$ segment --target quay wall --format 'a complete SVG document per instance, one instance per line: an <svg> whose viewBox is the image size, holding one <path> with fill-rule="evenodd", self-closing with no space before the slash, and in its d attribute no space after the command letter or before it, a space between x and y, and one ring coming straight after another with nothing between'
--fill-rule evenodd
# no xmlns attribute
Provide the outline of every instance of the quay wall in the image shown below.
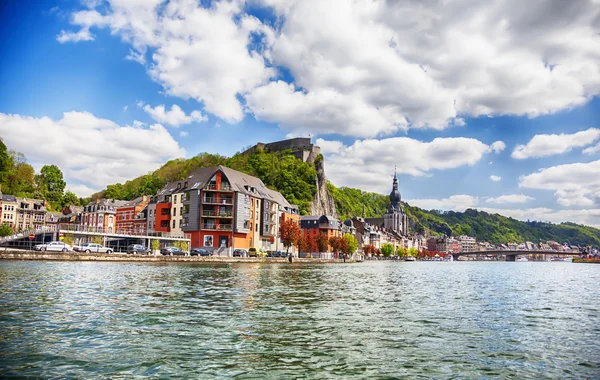
<svg viewBox="0 0 600 380"><path fill-rule="evenodd" d="M89 261L112 262L148 262L167 263L171 262L180 263L280 263L288 263L287 258L252 258L230 257L222 257L214 256L210 257L188 256L177 256L118 254L102 254L70 252L65 253L59 252L47 252L16 250L5 250L0 252L0 260L30 260L53 261ZM338 259L298 258L294 258L293 263L315 264L334 263L342 263L343 261ZM355 262L352 260L346 260L346 263Z"/></svg>

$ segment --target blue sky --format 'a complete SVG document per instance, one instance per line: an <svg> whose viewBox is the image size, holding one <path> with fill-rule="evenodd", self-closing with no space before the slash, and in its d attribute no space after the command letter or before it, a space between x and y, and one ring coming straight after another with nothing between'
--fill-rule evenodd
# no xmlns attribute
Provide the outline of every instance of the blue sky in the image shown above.
<svg viewBox="0 0 600 380"><path fill-rule="evenodd" d="M35 167L56 163L64 172L70 189L82 196L155 169L168 159L208 152L229 155L259 141L266 142L310 134L326 155L327 175L334 184L388 193L395 165L398 169L402 198L420 207L460 211L474 207L518 218L600 224L600 132L597 121L600 115L600 22L599 4L591 0L572 6L563 1L550 8L533 2L515 7L510 0L482 3L468 0L426 8L418 2L321 2L315 7L301 1L258 0L243 2L65 0L3 3L0 15L0 38L3 54L0 65L0 135L10 148L23 152Z"/></svg>

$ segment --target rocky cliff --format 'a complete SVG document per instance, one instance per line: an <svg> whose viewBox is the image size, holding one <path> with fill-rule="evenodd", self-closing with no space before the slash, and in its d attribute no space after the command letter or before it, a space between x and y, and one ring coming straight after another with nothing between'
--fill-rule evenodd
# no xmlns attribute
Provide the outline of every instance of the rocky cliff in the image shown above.
<svg viewBox="0 0 600 380"><path fill-rule="evenodd" d="M315 179L317 190L310 205L310 215L328 215L337 217L337 215L334 198L330 193L327 187L327 179L325 174L324 161L322 156L318 156L315 160L315 167L317 171L317 175Z"/></svg>

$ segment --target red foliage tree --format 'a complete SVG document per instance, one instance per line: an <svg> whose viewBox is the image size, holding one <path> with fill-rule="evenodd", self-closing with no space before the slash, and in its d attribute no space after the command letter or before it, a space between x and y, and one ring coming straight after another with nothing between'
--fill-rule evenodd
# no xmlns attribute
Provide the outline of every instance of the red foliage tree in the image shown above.
<svg viewBox="0 0 600 380"><path fill-rule="evenodd" d="M294 245L298 246L299 241L301 237L301 232L300 228L297 223L296 223L290 219L287 219L281 224L280 229L280 237L283 243L286 248L286 253L289 252L289 248Z"/></svg>
<svg viewBox="0 0 600 380"><path fill-rule="evenodd" d="M319 252L319 247L317 239L318 238L314 235L309 235L307 239L307 251L312 253L313 252Z"/></svg>
<svg viewBox="0 0 600 380"><path fill-rule="evenodd" d="M315 241L317 246L317 250L320 252L326 252L328 249L328 244L327 237L323 234L319 234L315 237Z"/></svg>
<svg viewBox="0 0 600 380"><path fill-rule="evenodd" d="M341 238L335 236L331 236L333 237L330 237L328 242L332 249L332 251L336 258L341 246Z"/></svg>

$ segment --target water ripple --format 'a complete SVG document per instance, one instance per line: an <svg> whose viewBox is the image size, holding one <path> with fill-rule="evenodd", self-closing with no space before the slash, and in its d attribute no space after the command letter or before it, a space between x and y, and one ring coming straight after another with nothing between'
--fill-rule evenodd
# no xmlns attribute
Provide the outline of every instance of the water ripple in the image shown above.
<svg viewBox="0 0 600 380"><path fill-rule="evenodd" d="M557 263L412 263L378 262L349 265L280 265L244 264L190 265L123 263L0 262L0 375L5 376L29 376L43 378L233 378L254 379L313 378L529 378L598 378L600 374L600 345L600 301L593 290L600 280L600 266Z"/></svg>

